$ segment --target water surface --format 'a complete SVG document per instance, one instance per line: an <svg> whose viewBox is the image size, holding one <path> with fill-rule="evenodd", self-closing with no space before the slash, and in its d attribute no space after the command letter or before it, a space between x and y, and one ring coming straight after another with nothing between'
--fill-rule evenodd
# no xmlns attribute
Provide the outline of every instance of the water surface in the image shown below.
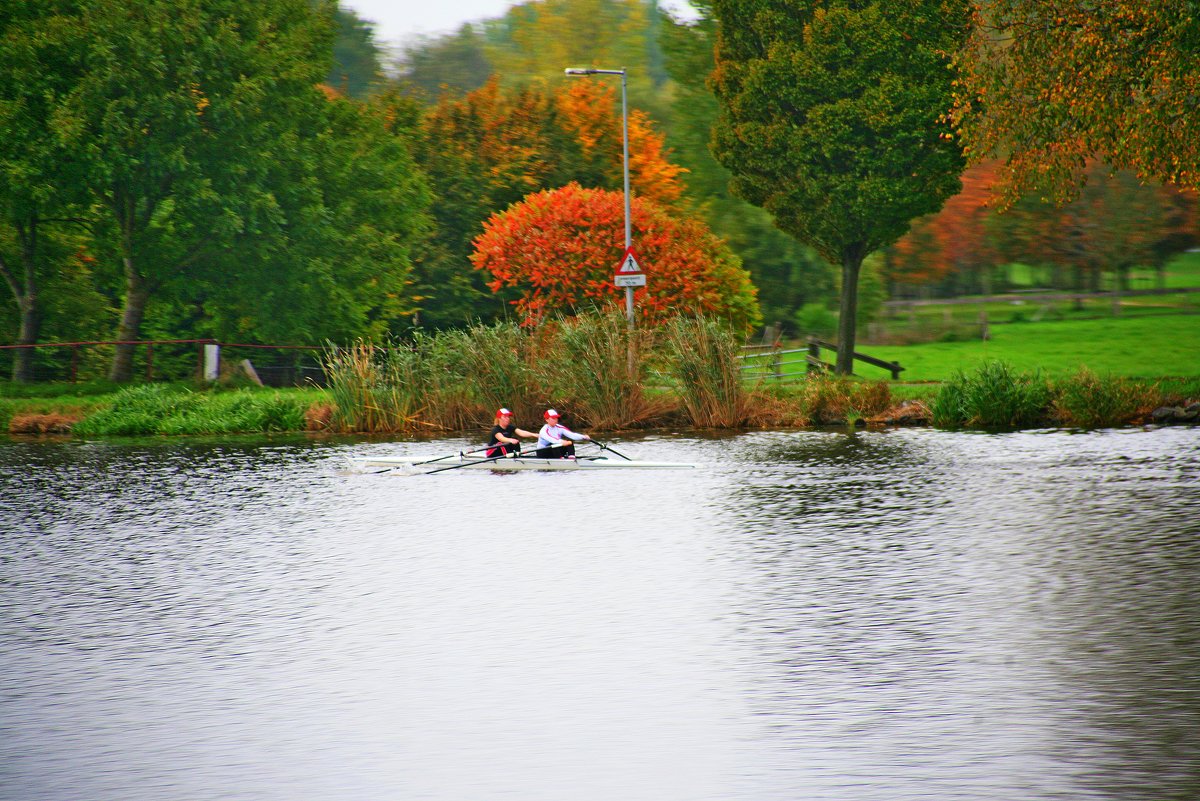
<svg viewBox="0 0 1200 801"><path fill-rule="evenodd" d="M1200 431L1173 429L991 435L932 431L755 433L717 439L660 435L611 442L628 456L705 463L691 472L352 474L342 469L347 455L457 451L467 442L143 441L0 443L0 798L25 801L192 799L465 799L689 801L979 799L1193 799L1200 796Z"/></svg>

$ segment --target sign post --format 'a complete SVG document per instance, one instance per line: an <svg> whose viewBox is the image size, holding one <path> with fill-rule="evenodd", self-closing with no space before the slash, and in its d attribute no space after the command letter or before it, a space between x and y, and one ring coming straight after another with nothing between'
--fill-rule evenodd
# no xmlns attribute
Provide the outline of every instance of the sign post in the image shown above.
<svg viewBox="0 0 1200 801"><path fill-rule="evenodd" d="M632 295L632 287L646 286L646 276L638 260L635 250L631 244L626 250L614 279L615 286L627 288L629 295Z"/></svg>

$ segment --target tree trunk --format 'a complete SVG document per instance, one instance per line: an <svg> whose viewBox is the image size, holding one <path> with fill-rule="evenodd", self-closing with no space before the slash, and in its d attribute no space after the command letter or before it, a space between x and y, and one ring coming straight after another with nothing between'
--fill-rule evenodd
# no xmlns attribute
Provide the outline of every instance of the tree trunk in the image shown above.
<svg viewBox="0 0 1200 801"><path fill-rule="evenodd" d="M134 270L131 258L125 257L126 296L116 339L120 342L129 342L139 339L141 326L149 293L146 288L144 279ZM133 355L135 346L131 344L117 344L108 379L114 382L128 382L132 380Z"/></svg>
<svg viewBox="0 0 1200 801"><path fill-rule="evenodd" d="M855 347L857 316L857 284L862 262L866 255L861 247L850 247L843 252L842 263L842 283L838 329L838 345L835 372L839 375L851 375L853 371L853 354Z"/></svg>
<svg viewBox="0 0 1200 801"><path fill-rule="evenodd" d="M10 270L4 260L0 257L0 272L9 286L19 310L20 318L19 336L16 344L33 345L38 341L41 318L38 303L38 290L36 269L38 220L35 214L24 223L14 224L20 245L22 274L19 278ZM34 379L34 348L19 348L14 350L12 377L13 383L31 383Z"/></svg>

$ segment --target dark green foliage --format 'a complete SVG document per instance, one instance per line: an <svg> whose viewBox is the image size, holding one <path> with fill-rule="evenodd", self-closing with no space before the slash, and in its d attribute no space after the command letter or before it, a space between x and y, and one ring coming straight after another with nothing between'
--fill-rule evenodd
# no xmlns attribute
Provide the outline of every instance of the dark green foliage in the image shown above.
<svg viewBox="0 0 1200 801"><path fill-rule="evenodd" d="M326 79L329 85L343 94L360 99L364 98L381 82L383 75L380 60L380 51L374 40L374 24L362 19L353 11L339 7L335 14L337 30L333 48L333 65Z"/></svg>
<svg viewBox="0 0 1200 801"><path fill-rule="evenodd" d="M671 126L666 129L673 160L689 170L682 178L688 187L688 197L713 230L740 256L759 292L758 298L765 322L790 324L800 306L833 297L835 276L830 264L778 228L767 213L729 192L730 172L715 160L708 146L712 128L719 114L718 102L706 84L714 65L713 54L717 25L711 14L711 2L692 2L700 18L685 24L668 19L660 25L660 40L667 58L666 65L674 84Z"/></svg>
<svg viewBox="0 0 1200 801"><path fill-rule="evenodd" d="M842 268L843 282L839 337L838 372L850 373L855 335L858 272L866 255L902 236L913 218L934 211L960 187L958 176L966 163L944 117L950 106L953 75L948 59L970 31L970 4L964 0L921 0L903 3L838 0L714 0L713 11L720 24L712 86L722 107L712 143L717 158L733 173L733 192L772 213L778 225Z"/></svg>
<svg viewBox="0 0 1200 801"><path fill-rule="evenodd" d="M196 393L168 385L142 385L125 388L116 394L110 406L74 425L73 434L91 436L184 435L295 431L304 430L306 406L301 400L275 393L241 390L226 392Z"/></svg>
<svg viewBox="0 0 1200 801"><path fill-rule="evenodd" d="M931 407L934 425L947 428L980 428L990 430L1017 430L1046 424L1053 395L1049 382L1039 372L1018 372L1005 362L989 360L970 374L959 372L942 386Z"/></svg>

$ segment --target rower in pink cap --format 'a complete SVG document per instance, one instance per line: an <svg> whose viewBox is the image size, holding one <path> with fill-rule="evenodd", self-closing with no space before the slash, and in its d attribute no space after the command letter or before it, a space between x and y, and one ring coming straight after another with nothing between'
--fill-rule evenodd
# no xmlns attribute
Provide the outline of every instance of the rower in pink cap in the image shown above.
<svg viewBox="0 0 1200 801"><path fill-rule="evenodd" d="M554 409L550 409L545 412L544 416L546 423L540 430L538 436L538 448L535 455L539 458L573 458L575 454L574 442L591 439L587 435L574 432L559 422L561 415Z"/></svg>

